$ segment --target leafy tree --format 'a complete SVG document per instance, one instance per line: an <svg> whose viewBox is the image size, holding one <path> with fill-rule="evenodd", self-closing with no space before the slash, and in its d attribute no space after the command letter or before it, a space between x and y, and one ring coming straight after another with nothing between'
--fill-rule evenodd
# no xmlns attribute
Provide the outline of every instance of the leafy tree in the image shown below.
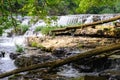
<svg viewBox="0 0 120 80"><path fill-rule="evenodd" d="M79 13L97 13L95 14L102 13L119 13L120 11L120 0L0 0L0 29L3 33L3 29L10 28L8 27L13 26L16 31L16 27L18 26L18 22L16 21L15 16L20 15L24 15L33 16L33 21L37 21L38 19L42 19L49 24L50 24L52 19L55 19L56 21L56 18L52 17L51 16L60 15L74 14ZM46 16L50 16L50 17L48 17ZM37 15L37 19L36 17Z"/></svg>
<svg viewBox="0 0 120 80"><path fill-rule="evenodd" d="M106 6L111 7L111 6L115 6L115 2L116 3L120 0L83 0L79 1L79 8L76 10L81 13L85 13L89 10L94 7L95 8L99 8L106 5Z"/></svg>

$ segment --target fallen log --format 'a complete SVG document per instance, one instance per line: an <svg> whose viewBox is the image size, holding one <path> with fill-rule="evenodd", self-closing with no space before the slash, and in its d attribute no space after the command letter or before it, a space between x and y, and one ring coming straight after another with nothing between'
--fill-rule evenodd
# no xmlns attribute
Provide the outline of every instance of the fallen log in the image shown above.
<svg viewBox="0 0 120 80"><path fill-rule="evenodd" d="M84 34L80 33L76 34L75 32L74 36L81 36L86 37L90 37L103 38L103 37L106 38L120 38L120 36L112 35L104 35L103 33L95 34ZM55 35L57 36L66 35L71 36L71 33L56 33Z"/></svg>
<svg viewBox="0 0 120 80"><path fill-rule="evenodd" d="M120 16L116 16L116 17L111 18L107 20L104 20L91 23L81 25L68 27L54 30L51 30L51 32L52 34L56 32L67 31L67 30L76 29L84 28L90 26L92 27L93 26L102 24L114 21L120 19Z"/></svg>
<svg viewBox="0 0 120 80"><path fill-rule="evenodd" d="M87 61L83 64L87 64L95 61L101 59L107 58L112 55L114 55L120 53L120 50L116 50L112 52L111 51L108 55L108 53L104 53L99 55L94 55L96 56L90 57L92 58L87 60L89 61Z"/></svg>
<svg viewBox="0 0 120 80"><path fill-rule="evenodd" d="M69 57L61 60L56 60L51 62L47 62L38 64L36 64L26 67L20 68L7 72L0 74L0 78L2 78L18 73L28 71L37 69L42 68L47 68L51 69L64 65L78 60L93 56L98 55L105 52L110 51L116 50L120 49L120 43L116 43L118 44L112 44L108 46L100 47L89 51L85 52L72 56Z"/></svg>

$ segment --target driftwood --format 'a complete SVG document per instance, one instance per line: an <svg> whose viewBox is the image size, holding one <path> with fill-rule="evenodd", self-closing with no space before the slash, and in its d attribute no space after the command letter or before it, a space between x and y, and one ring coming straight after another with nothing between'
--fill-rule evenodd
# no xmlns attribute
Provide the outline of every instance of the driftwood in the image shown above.
<svg viewBox="0 0 120 80"><path fill-rule="evenodd" d="M69 57L61 60L56 60L51 62L47 62L38 64L36 64L26 67L16 69L9 72L7 72L0 74L0 78L2 78L18 73L28 71L37 69L42 68L47 68L52 69L66 64L79 60L90 57L104 53L104 52L116 50L120 49L120 43L116 43L118 44L112 44L108 46L100 47L89 51L85 52L72 56Z"/></svg>
<svg viewBox="0 0 120 80"><path fill-rule="evenodd" d="M94 34L85 34L81 33L75 34L77 33L73 34L74 37L75 36L84 36L82 37L86 36L84 37L90 37L103 38L103 37L106 38L120 38L120 36L112 35L104 35L102 31L100 32L102 33ZM59 36L63 35L67 35L71 36L72 34L70 33L57 33L54 35Z"/></svg>
<svg viewBox="0 0 120 80"><path fill-rule="evenodd" d="M77 26L73 26L64 28L57 29L55 30L51 30L51 32L52 34L56 32L67 31L67 30L71 30L74 29L72 30L77 29L84 28L89 26L93 27L93 26L102 24L114 21L120 19L120 16L116 16L116 17L111 18L107 20L104 20L91 23L81 25Z"/></svg>

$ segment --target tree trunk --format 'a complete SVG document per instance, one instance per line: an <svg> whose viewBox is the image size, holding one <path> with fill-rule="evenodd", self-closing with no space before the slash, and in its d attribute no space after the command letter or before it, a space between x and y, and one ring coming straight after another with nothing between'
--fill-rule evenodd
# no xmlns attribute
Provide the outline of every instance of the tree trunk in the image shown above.
<svg viewBox="0 0 120 80"><path fill-rule="evenodd" d="M48 68L49 67L51 69L64 65L72 62L86 58L97 55L101 54L108 51L111 51L115 50L120 49L120 43L116 43L118 44L111 44L111 45L98 48L85 52L72 56L69 57L61 60L56 60L51 62L47 62L39 64L37 64L26 67L16 69L9 72L4 73L0 74L0 78L6 77L14 74L27 71L32 70L33 70L41 68Z"/></svg>
<svg viewBox="0 0 120 80"><path fill-rule="evenodd" d="M81 25L77 26L73 26L59 29L53 30L51 30L51 33L57 32L66 31L72 29L77 29L84 28L89 26L93 26L106 23L114 21L120 19L120 16L116 16L116 17L111 18L107 20L104 20L91 23Z"/></svg>
<svg viewBox="0 0 120 80"><path fill-rule="evenodd" d="M94 37L99 38L104 38L102 37L107 38L120 38L120 36L112 35L104 35L103 33L101 34L84 34L80 33L76 34L75 32L74 36L79 36L88 37L92 37L90 38ZM73 34L69 33L56 33L55 36L68 35L72 36L71 35Z"/></svg>

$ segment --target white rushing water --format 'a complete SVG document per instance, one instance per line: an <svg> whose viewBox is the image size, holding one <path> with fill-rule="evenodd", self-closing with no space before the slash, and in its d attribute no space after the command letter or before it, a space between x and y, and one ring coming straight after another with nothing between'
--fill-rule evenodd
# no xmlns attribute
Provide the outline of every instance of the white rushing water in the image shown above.
<svg viewBox="0 0 120 80"><path fill-rule="evenodd" d="M14 69L16 69L16 66L14 65L14 61L10 59L9 54L13 52L15 52L15 47L10 45L11 44L9 44L2 42L2 45L0 41L0 51L4 51L5 53L5 57L0 56L0 73L2 73L13 70ZM8 80L7 76L6 78L0 79L1 80ZM1 39L0 38L0 40L1 40ZM0 55L1 55L1 54L0 53Z"/></svg>
<svg viewBox="0 0 120 80"><path fill-rule="evenodd" d="M15 44L19 44L20 43L21 45L22 41L21 43L22 40L19 40L22 38L7 38L3 37L5 38L0 38L0 53L1 51L5 52L5 57L0 56L0 68L2 72L4 72L12 70L16 68L14 64L14 61L10 59L9 55L10 53L14 53L16 49ZM17 43L13 43L15 42L19 42ZM1 52L0 54L1 56ZM16 40L17 40L18 41L16 41Z"/></svg>
<svg viewBox="0 0 120 80"><path fill-rule="evenodd" d="M14 64L14 61L10 59L9 54L10 53L6 53L5 57L1 58L0 61L0 66L1 72L6 72L12 70L16 68Z"/></svg>
<svg viewBox="0 0 120 80"><path fill-rule="evenodd" d="M61 70L61 72L56 73L60 75L62 76L71 77L76 77L80 76L80 73L75 69L70 66L66 65L65 64L63 68L65 69Z"/></svg>
<svg viewBox="0 0 120 80"><path fill-rule="evenodd" d="M10 71L16 69L16 66L14 64L14 60L10 59L10 55L9 57L10 53L15 53L16 49L16 45L15 47L16 44L25 46L25 41L24 43L25 39L24 36L20 36L8 37L3 36L1 37L0 38L0 72L2 73ZM1 51L4 52L5 52L5 57L2 57L1 55ZM8 80L7 76L6 78L0 79L1 80Z"/></svg>

